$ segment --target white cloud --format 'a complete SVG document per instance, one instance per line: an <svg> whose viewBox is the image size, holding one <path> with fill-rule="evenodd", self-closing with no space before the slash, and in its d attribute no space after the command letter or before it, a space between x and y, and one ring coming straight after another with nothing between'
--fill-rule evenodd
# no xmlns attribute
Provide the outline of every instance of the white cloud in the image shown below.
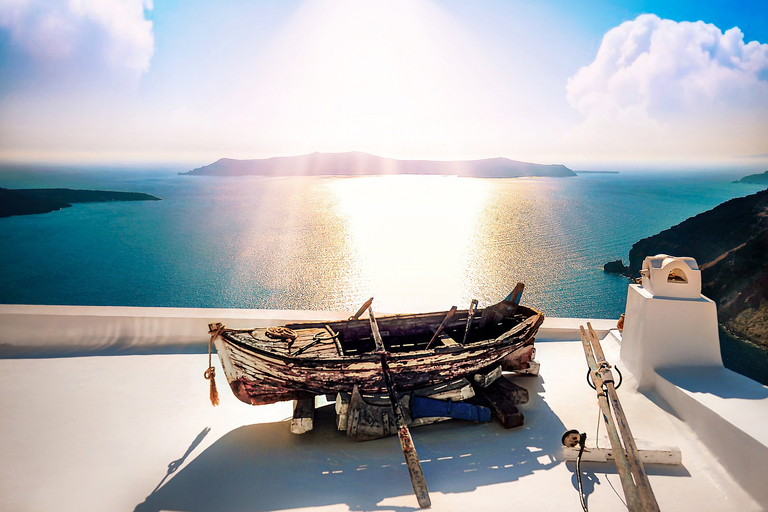
<svg viewBox="0 0 768 512"><path fill-rule="evenodd" d="M638 146L670 154L683 151L725 155L752 154L766 150L765 134L768 130L768 45L753 41L745 44L741 31L735 27L723 32L716 26L702 22L678 22L661 19L655 15L642 15L613 29L605 34L595 60L567 80L567 99L586 119L572 134L572 142L603 141L606 148L621 152Z"/></svg>
<svg viewBox="0 0 768 512"><path fill-rule="evenodd" d="M76 53L81 52L86 56L97 55L111 66L141 72L147 72L154 49L154 38L151 21L145 19L145 10L152 10L152 0L1 0L0 5L0 26L8 30L14 43L36 58L48 61L54 61L78 57Z"/></svg>

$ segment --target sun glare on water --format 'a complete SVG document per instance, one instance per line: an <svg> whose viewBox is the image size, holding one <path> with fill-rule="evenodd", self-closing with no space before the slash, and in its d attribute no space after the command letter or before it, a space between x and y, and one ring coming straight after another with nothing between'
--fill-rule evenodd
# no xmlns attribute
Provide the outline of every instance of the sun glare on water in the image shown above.
<svg viewBox="0 0 768 512"><path fill-rule="evenodd" d="M448 309L450 301L462 298L467 287L464 281L470 270L470 255L468 248L474 246L475 227L486 203L490 190L486 181L469 178L401 175L358 178L334 181L329 185L335 196L340 214L348 223L347 236L350 241L346 244L357 252L357 274L367 280L370 292L382 298L376 302L378 309L394 312L403 311L424 311L430 309Z"/></svg>

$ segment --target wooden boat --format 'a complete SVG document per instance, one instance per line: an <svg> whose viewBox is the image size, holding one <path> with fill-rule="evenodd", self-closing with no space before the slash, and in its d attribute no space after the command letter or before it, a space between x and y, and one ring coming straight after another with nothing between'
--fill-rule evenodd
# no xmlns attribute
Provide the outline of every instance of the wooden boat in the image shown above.
<svg viewBox="0 0 768 512"><path fill-rule="evenodd" d="M255 405L308 398L323 394L350 393L356 384L363 393L387 393L387 388L382 373L382 352L376 349L369 318L359 319L365 307L349 320L290 324L278 328L228 329L220 324L211 324L211 337L233 393L243 402ZM475 300L469 310L383 316L376 318L390 367L401 392L427 387L503 364L524 364L532 357L534 337L544 318L542 312L517 304L523 288L521 283L505 300L484 309L474 310Z"/></svg>

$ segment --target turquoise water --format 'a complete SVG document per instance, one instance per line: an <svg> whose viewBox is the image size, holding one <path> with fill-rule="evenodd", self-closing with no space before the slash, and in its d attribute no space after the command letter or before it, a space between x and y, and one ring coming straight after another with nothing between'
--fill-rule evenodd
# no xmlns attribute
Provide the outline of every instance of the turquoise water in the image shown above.
<svg viewBox="0 0 768 512"><path fill-rule="evenodd" d="M480 179L433 176L391 176L348 178L179 177L174 169L49 170L43 171L0 169L0 188L62 187L143 192L158 196L163 201L84 204L46 214L0 218L0 303L124 306L355 310L371 295L377 312L445 310L454 305L466 307L474 297L483 305L503 299L519 280L527 283L523 301L553 317L618 318L625 308L628 280L602 272L604 262L627 257L632 244L732 198L754 193L762 187L730 183L741 175L730 173L652 173L582 174L575 178ZM768 384L768 356L764 350L721 335L726 366Z"/></svg>
<svg viewBox="0 0 768 512"><path fill-rule="evenodd" d="M351 310L373 295L377 311L431 310L467 306L472 298L488 303L504 297L517 281L526 282L525 302L552 316L618 318L625 306L627 279L602 272L604 262L627 257L631 244L731 198L755 192L760 187L732 184L731 174L586 174L573 178L480 179L432 176L392 176L349 178L190 177L163 170L0 172L0 187L69 187L147 192L163 201L83 204L52 213L0 219L0 235L4 242L0 257L0 303Z"/></svg>

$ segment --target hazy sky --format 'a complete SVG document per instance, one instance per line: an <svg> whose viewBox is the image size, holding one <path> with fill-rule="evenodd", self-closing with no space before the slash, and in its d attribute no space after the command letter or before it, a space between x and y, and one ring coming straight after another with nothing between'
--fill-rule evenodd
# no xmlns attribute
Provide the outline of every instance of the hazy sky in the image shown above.
<svg viewBox="0 0 768 512"><path fill-rule="evenodd" d="M582 168L596 162L629 165L645 162L751 162L768 165L768 5L767 1L626 1L307 0L233 1L69 0L0 0L0 160L72 162L178 161L205 164L222 157L247 158L355 150L399 158L465 159L502 156L541 163L561 163Z"/></svg>

